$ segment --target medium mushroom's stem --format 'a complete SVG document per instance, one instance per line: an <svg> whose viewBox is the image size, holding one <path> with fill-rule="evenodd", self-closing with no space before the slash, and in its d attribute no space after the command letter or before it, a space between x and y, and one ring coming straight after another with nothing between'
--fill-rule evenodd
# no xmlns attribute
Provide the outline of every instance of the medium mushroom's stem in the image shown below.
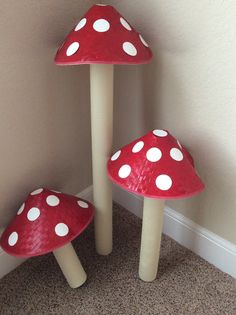
<svg viewBox="0 0 236 315"><path fill-rule="evenodd" d="M92 149L93 182L93 199L96 210L95 215L95 239L97 252L102 255L108 255L112 250L112 191L111 184L107 176L107 162L111 154L112 149L113 127L113 77L114 65L94 64L90 66L91 112Z"/></svg>
<svg viewBox="0 0 236 315"><path fill-rule="evenodd" d="M87 276L74 249L71 243L68 244L54 251L53 252L54 255L67 281L71 288L75 288L79 287L86 281L87 277Z"/></svg>
<svg viewBox="0 0 236 315"><path fill-rule="evenodd" d="M164 200L156 199L144 198L143 215L142 229L141 246L140 254L139 271L139 277L144 281L149 282L153 281L156 277L158 266L161 240L163 219Z"/></svg>

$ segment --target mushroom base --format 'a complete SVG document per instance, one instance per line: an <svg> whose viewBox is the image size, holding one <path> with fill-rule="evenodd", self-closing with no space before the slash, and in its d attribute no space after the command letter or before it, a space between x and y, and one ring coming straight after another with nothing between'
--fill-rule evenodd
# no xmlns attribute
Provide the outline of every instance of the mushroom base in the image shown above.
<svg viewBox="0 0 236 315"><path fill-rule="evenodd" d="M114 66L112 65L94 64L90 66L91 109L91 122L92 144L92 156L93 178L93 201L96 209L95 216L95 240L97 253L101 255L108 255L112 250L112 187L107 175L107 162L111 155L112 148L113 128L113 76Z"/></svg>
<svg viewBox="0 0 236 315"><path fill-rule="evenodd" d="M139 276L143 281L150 282L155 280L157 274L159 258L162 231L164 208L164 200L154 199L148 198L144 198L143 215L142 229L141 246L140 253L139 272Z"/></svg>
<svg viewBox="0 0 236 315"><path fill-rule="evenodd" d="M68 283L71 288L75 288L79 287L84 284L87 278L87 276L74 249L71 243L68 244L54 251L53 253L66 279Z"/></svg>

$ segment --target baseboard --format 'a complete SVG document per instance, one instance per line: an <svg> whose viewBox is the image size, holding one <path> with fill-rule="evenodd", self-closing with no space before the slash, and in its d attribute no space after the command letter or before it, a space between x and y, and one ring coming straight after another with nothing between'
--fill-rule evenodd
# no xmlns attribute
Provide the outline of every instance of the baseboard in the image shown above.
<svg viewBox="0 0 236 315"><path fill-rule="evenodd" d="M167 235L183 246L189 249L222 271L236 278L236 245L222 238L210 231L202 227L171 208L166 207L164 213L164 218L163 233ZM142 211L143 201L141 197L129 193L121 189L117 186L113 186L113 199L118 203L139 217L142 218Z"/></svg>
<svg viewBox="0 0 236 315"><path fill-rule="evenodd" d="M165 207L163 233L169 236L177 242L187 248L191 250L198 255L224 272L236 278L236 245L222 238L192 221L179 213L168 207ZM129 193L121 189L117 186L113 186L113 200L118 203L137 216L141 218L142 216L142 209L143 201L141 197ZM1 278L21 264L26 259L20 259L7 255L0 247L0 278ZM89 201L92 201L92 186L90 186L78 194L78 196Z"/></svg>

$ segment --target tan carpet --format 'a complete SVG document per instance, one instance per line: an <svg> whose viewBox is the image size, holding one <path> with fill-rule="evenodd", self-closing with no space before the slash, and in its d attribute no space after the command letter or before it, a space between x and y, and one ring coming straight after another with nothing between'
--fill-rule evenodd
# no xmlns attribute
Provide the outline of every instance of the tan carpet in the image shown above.
<svg viewBox="0 0 236 315"><path fill-rule="evenodd" d="M137 274L141 227L141 220L137 218L120 207L115 206L114 223L114 252L108 257L97 256L95 252L92 227L76 240L75 245L88 276L88 280L83 287L73 290L68 287L52 254L31 259L5 277L0 282L0 315L28 315L54 314L59 315L73 314L94 315L106 314L125 315L165 315L169 314L178 315L198 314L213 315L236 315L236 283L234 279L218 270L191 252L185 249L169 238L163 235L158 277L153 283L145 283L140 280Z"/></svg>

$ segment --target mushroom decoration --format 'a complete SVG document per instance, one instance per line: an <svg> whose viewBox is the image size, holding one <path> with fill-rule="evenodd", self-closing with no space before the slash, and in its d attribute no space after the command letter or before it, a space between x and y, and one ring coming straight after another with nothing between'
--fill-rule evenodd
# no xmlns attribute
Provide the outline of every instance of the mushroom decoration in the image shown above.
<svg viewBox="0 0 236 315"><path fill-rule="evenodd" d="M69 34L64 42L57 52L55 59L56 65L69 65L90 64L91 115L92 151L93 181L93 199L96 210L95 217L95 231L96 249L99 254L106 255L112 251L112 195L111 186L106 173L106 164L110 156L112 149L113 127L113 73L115 64L144 64L149 62L152 57L152 53L146 42L140 34L136 32L132 26L110 5L102 5L98 4L92 6L89 10Z"/></svg>
<svg viewBox="0 0 236 315"><path fill-rule="evenodd" d="M153 281L156 277L158 265L162 227L164 203L165 199L173 199L190 197L200 192L204 189L204 185L196 173L193 165L193 161L190 155L168 131L156 129L125 146L114 154L108 162L108 173L112 181L113 181L124 189L144 197L143 216L139 271L140 278L145 281Z"/></svg>
<svg viewBox="0 0 236 315"><path fill-rule="evenodd" d="M70 195L64 194L43 188L39 188L29 194L27 198L18 211L15 217L4 231L0 240L0 244L5 251L11 255L21 257L29 257L41 255L51 252L53 253L62 271L70 286L74 288L81 286L86 280L87 276L71 243L72 240L82 233L92 220L94 215L94 208L92 204L86 201Z"/></svg>

